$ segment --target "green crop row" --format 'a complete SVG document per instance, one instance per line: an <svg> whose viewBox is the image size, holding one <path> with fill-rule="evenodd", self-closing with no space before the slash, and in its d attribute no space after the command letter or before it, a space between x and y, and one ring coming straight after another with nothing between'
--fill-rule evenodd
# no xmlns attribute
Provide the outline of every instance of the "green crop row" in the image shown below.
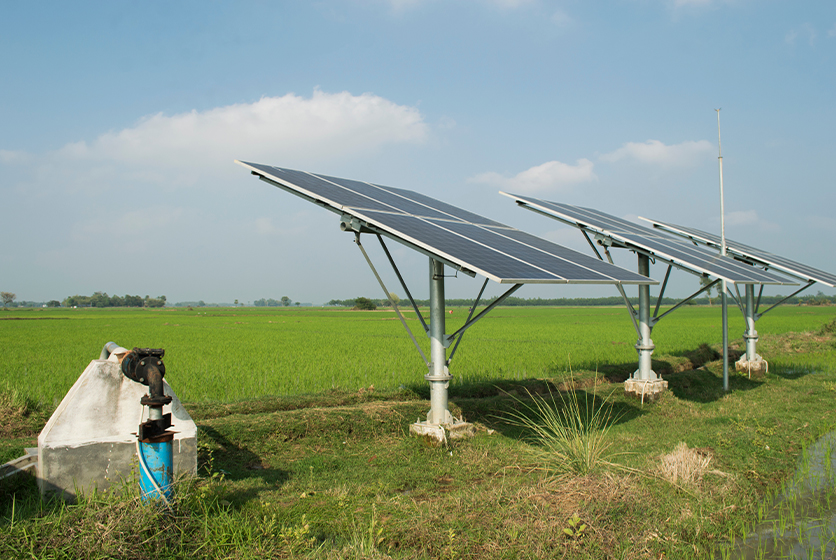
<svg viewBox="0 0 836 560"><path fill-rule="evenodd" d="M167 308L163 309L23 309L0 312L0 387L14 387L25 397L48 408L57 405L90 361L97 358L104 344L112 340L124 346L157 347L166 349L167 378L181 399L188 401L232 401L271 395L282 396L320 392L335 388L353 391L373 385L382 389L422 385L426 368L392 310L368 312L329 308ZM634 327L625 308L581 308L508 307L496 309L467 331L450 367L456 385L511 379L553 376L570 370L596 370L607 365L629 368L636 360ZM704 344L717 344L722 340L720 307L684 307L660 322L653 333L657 356L682 356ZM756 324L766 348L770 335L816 330L836 315L831 307L790 307L776 308ZM806 369L834 367L832 349L795 355L791 348L776 348L771 367ZM406 313L408 323L428 356L430 344L413 312ZM730 338L739 340L745 326L741 315L734 307L730 311ZM448 333L465 323L466 310L458 309L446 317Z"/></svg>

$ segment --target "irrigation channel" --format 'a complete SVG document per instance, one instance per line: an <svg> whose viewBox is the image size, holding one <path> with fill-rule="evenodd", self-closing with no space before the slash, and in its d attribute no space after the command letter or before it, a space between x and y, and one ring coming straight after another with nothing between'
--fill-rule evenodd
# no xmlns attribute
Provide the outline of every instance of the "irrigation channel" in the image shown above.
<svg viewBox="0 0 836 560"><path fill-rule="evenodd" d="M804 449L795 476L771 499L765 499L760 509L754 526L725 546L715 555L715 559L797 559L812 560L836 558L836 467L836 432L831 432Z"/></svg>

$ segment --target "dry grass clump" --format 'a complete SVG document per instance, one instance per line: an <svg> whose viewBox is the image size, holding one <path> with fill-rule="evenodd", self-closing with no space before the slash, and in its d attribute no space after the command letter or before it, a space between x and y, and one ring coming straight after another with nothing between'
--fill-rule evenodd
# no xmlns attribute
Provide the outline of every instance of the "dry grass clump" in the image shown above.
<svg viewBox="0 0 836 560"><path fill-rule="evenodd" d="M661 457L661 473L664 478L675 484L685 485L699 482L707 471L712 458L710 454L696 449L689 448L684 442L680 442L672 452Z"/></svg>

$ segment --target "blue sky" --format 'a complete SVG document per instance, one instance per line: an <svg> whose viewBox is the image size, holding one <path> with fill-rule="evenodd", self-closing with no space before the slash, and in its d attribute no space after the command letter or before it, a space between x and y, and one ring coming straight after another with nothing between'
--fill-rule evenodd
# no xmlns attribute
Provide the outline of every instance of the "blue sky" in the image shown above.
<svg viewBox="0 0 836 560"><path fill-rule="evenodd" d="M339 231L337 216L263 184L232 161L238 159L325 173L419 191L588 253L578 231L515 207L499 189L596 208L633 220L640 215L719 232L716 108L721 108L727 236L835 273L830 241L836 233L836 102L836 3L758 0L616 0L608 2L521 0L343 0L310 2L5 3L0 21L0 236L0 290L16 292L19 300L45 300L95 292L165 295L171 300L250 301L264 297L317 303L363 295L379 298L380 290L350 236ZM417 297L427 296L427 259L400 247L394 254ZM523 297L615 296L614 287L529 286L517 293ZM466 278L447 282L448 297L470 297L478 290L477 281ZM684 297L698 285L695 278L679 272L669 292ZM616 262L635 271L635 256L623 252ZM656 264L650 274L661 281L665 270ZM383 278L398 292L392 274Z"/></svg>

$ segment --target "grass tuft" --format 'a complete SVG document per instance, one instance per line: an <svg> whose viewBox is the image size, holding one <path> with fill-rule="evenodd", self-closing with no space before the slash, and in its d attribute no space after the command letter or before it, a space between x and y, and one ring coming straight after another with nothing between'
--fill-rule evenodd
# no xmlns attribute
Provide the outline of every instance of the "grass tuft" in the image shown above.
<svg viewBox="0 0 836 560"><path fill-rule="evenodd" d="M536 445L533 450L536 459L549 471L559 475L585 475L595 472L605 466L616 466L609 460L618 454L611 451L612 443L608 431L617 419L612 413L612 402L599 401L595 389L591 395L583 391L583 398L579 399L577 390L568 391L566 396L559 392L557 399L550 388L548 396L532 395L529 391L530 403L518 400L522 410L509 413L509 422L528 431Z"/></svg>

